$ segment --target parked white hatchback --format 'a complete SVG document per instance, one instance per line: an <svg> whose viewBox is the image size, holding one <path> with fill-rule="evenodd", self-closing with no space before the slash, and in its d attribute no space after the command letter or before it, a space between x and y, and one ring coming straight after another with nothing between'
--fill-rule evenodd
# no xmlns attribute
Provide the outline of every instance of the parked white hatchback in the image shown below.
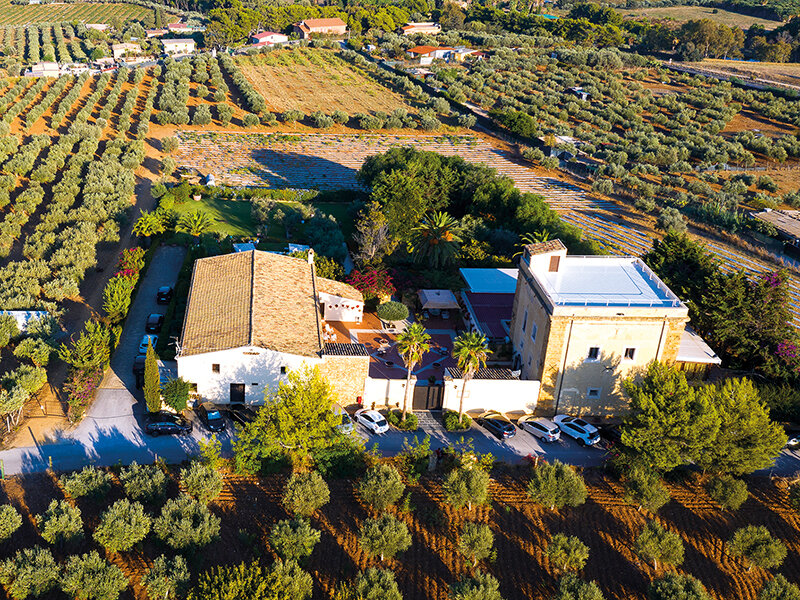
<svg viewBox="0 0 800 600"><path fill-rule="evenodd" d="M369 409L361 409L355 412L355 418L358 423L365 427L374 434L381 434L386 433L389 429L389 425L385 418L377 411Z"/></svg>
<svg viewBox="0 0 800 600"><path fill-rule="evenodd" d="M518 420L518 424L520 428L530 433L536 437L546 442L554 442L560 440L560 430L558 426L548 419L531 415L525 415Z"/></svg>
<svg viewBox="0 0 800 600"><path fill-rule="evenodd" d="M598 429L589 423L579 418L565 415L556 415L553 420L560 428L563 433L577 441L580 446L591 446L596 444L600 441L600 437Z"/></svg>

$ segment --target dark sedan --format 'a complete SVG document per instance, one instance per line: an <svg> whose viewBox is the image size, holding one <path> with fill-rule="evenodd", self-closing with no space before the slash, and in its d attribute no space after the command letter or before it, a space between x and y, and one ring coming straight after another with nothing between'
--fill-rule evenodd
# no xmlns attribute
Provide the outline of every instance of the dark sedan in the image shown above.
<svg viewBox="0 0 800 600"><path fill-rule="evenodd" d="M154 436L165 435L189 435L193 428L191 422L186 420L182 416L167 412L149 413L145 429L146 433Z"/></svg>
<svg viewBox="0 0 800 600"><path fill-rule="evenodd" d="M228 415L233 422L237 423L243 427L254 421L257 415L257 408L242 404L231 404L225 409Z"/></svg>
<svg viewBox="0 0 800 600"><path fill-rule="evenodd" d="M212 432L219 432L226 429L226 423L221 411L216 405L210 402L206 402L199 405L195 410L200 419L208 430Z"/></svg>
<svg viewBox="0 0 800 600"><path fill-rule="evenodd" d="M164 315L155 313L148 316L145 327L145 331L148 333L159 333L163 325L164 319Z"/></svg>
<svg viewBox="0 0 800 600"><path fill-rule="evenodd" d="M483 414L476 419L477 423L491 433L500 440L511 438L516 434L516 429L512 423L505 417L501 414L495 411L490 411Z"/></svg>
<svg viewBox="0 0 800 600"><path fill-rule="evenodd" d="M622 433L619 425L601 426L599 430L600 437L606 441L610 445L617 445L621 444L621 439Z"/></svg>
<svg viewBox="0 0 800 600"><path fill-rule="evenodd" d="M173 296L173 288L166 286L158 288L156 299L158 304L166 305L170 302Z"/></svg>
<svg viewBox="0 0 800 600"><path fill-rule="evenodd" d="M144 376L146 357L145 355L137 355L134 359L132 371L135 376L136 380L136 385L137 389L143 387Z"/></svg>

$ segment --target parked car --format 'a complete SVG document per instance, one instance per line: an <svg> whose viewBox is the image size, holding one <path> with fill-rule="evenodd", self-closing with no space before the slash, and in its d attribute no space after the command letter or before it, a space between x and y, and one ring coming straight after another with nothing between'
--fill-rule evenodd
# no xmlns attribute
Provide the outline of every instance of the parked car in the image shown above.
<svg viewBox="0 0 800 600"><path fill-rule="evenodd" d="M800 449L800 430L792 429L787 429L786 431L788 438L787 442L785 447L790 450L796 450Z"/></svg>
<svg viewBox="0 0 800 600"><path fill-rule="evenodd" d="M591 446L597 444L601 438L597 428L585 421L579 418L566 415L556 415L553 420L561 429L563 433L577 441L580 446Z"/></svg>
<svg viewBox="0 0 800 600"><path fill-rule="evenodd" d="M622 433L619 425L607 425L609 426L604 426L599 429L599 433L602 439L604 439L610 445L616 445L621 444L621 437Z"/></svg>
<svg viewBox="0 0 800 600"><path fill-rule="evenodd" d="M148 316L145 327L145 331L148 333L159 333L163 325L164 319L164 315L155 313Z"/></svg>
<svg viewBox="0 0 800 600"><path fill-rule="evenodd" d="M545 418L541 417L537 418L531 415L522 416L518 421L519 427L545 442L554 442L560 440L560 429L556 424Z"/></svg>
<svg viewBox="0 0 800 600"><path fill-rule="evenodd" d="M369 409L361 409L355 412L355 418L357 422L369 430L372 434L383 434L389 430L389 425L385 418L377 411Z"/></svg>
<svg viewBox="0 0 800 600"><path fill-rule="evenodd" d="M164 305L169 304L173 296L173 289L168 286L163 286L158 289L156 299L158 304Z"/></svg>
<svg viewBox="0 0 800 600"><path fill-rule="evenodd" d="M145 432L153 436L166 435L188 435L193 431L192 423L179 415L163 411L162 412L152 413L148 414Z"/></svg>
<svg viewBox="0 0 800 600"><path fill-rule="evenodd" d="M214 432L224 431L226 428L226 422L220 409L213 402L204 402L195 408L195 412L199 415L201 421L209 431Z"/></svg>
<svg viewBox="0 0 800 600"><path fill-rule="evenodd" d="M158 336L149 334L143 336L139 346L139 354L146 355L148 344L152 345L154 349L158 340Z"/></svg>
<svg viewBox="0 0 800 600"><path fill-rule="evenodd" d="M134 359L132 371L135 376L136 380L136 385L137 389L142 388L144 381L144 376L146 357L145 355L137 355Z"/></svg>
<svg viewBox="0 0 800 600"><path fill-rule="evenodd" d="M501 440L510 438L514 436L516 432L514 425L503 415L496 411L488 411L477 417L476 422L486 429L496 437Z"/></svg>
<svg viewBox="0 0 800 600"><path fill-rule="evenodd" d="M352 419L344 409L337 405L335 405L332 410L341 420L337 427L340 432L346 435L353 433L355 429L355 425Z"/></svg>
<svg viewBox="0 0 800 600"><path fill-rule="evenodd" d="M240 424L241 426L245 426L254 421L257 415L257 407L250 406L245 404L235 403L236 404L231 404L226 407L225 411L233 422Z"/></svg>

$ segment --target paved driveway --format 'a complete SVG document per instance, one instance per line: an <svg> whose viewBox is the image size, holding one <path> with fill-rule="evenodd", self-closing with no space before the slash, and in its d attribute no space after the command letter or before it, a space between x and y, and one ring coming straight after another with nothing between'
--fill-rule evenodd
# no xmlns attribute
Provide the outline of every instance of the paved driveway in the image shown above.
<svg viewBox="0 0 800 600"><path fill-rule="evenodd" d="M198 440L208 436L198 421L191 436L182 437L168 436L154 438L144 435L141 426L145 406L142 392L136 389L132 368L147 316L155 312L164 312L166 307L157 305L155 299L157 289L162 286L173 286L185 256L185 248L164 246L158 249L140 286L121 337L119 346L94 401L78 427L47 443L0 452L6 474L40 471L52 466L56 471L79 468L87 464L112 465L121 462L127 464L135 460L139 462L152 462L158 457L171 462L179 462L199 452ZM230 449L230 431L219 436L226 450Z"/></svg>

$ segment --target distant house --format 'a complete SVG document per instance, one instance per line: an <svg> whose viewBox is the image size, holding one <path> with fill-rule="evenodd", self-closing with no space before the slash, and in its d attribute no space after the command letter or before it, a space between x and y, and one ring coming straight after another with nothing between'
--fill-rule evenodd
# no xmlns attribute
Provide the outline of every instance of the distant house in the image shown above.
<svg viewBox="0 0 800 600"><path fill-rule="evenodd" d="M477 56L482 57L483 53L478 50L464 47L456 47L452 53L452 58L459 62L463 62L467 57L472 56Z"/></svg>
<svg viewBox="0 0 800 600"><path fill-rule="evenodd" d="M159 38L169 33L169 29L160 28L162 29L146 29L146 38Z"/></svg>
<svg viewBox="0 0 800 600"><path fill-rule="evenodd" d="M429 22L409 22L404 26L400 27L397 32L402 35L424 34L429 35L436 35L442 32L439 23Z"/></svg>
<svg viewBox="0 0 800 600"><path fill-rule="evenodd" d="M141 48L138 44L132 43L118 43L111 46L113 57L116 60L128 55L137 54L141 53Z"/></svg>
<svg viewBox="0 0 800 600"><path fill-rule="evenodd" d="M102 57L92 61L93 66L98 69L103 70L113 69L115 64L115 60L111 57Z"/></svg>
<svg viewBox="0 0 800 600"><path fill-rule="evenodd" d="M269 31L261 32L251 35L250 40L251 45L256 47L271 46L277 44L282 44L288 42L288 36L283 34Z"/></svg>
<svg viewBox="0 0 800 600"><path fill-rule="evenodd" d="M60 77L60 70L58 62L39 62L32 65L26 74L33 77Z"/></svg>
<svg viewBox="0 0 800 600"><path fill-rule="evenodd" d="M435 59L446 59L450 57L454 50L454 48L448 47L442 47L426 46L416 46L408 50L407 53L413 59L419 59L421 65L430 64Z"/></svg>
<svg viewBox="0 0 800 600"><path fill-rule="evenodd" d="M162 40L162 45L163 43L165 53L172 56L179 55L185 55L193 53L195 49L195 43L193 39L187 38L179 38L175 39L168 39Z"/></svg>
<svg viewBox="0 0 800 600"><path fill-rule="evenodd" d="M588 100L591 94L580 87L572 87L568 90L580 99L584 101Z"/></svg>
<svg viewBox="0 0 800 600"><path fill-rule="evenodd" d="M322 18L318 19L307 19L295 24L294 25L294 32L300 35L302 39L308 39L315 35L345 35L347 30L347 26L345 22L338 18Z"/></svg>
<svg viewBox="0 0 800 600"><path fill-rule="evenodd" d="M187 33L193 30L188 24L180 22L172 23L167 25L167 28L170 33Z"/></svg>
<svg viewBox="0 0 800 600"><path fill-rule="evenodd" d="M201 398L221 403L262 404L266 392L284 381L287 372L305 366L316 367L327 377L342 403L349 404L364 396L365 383L368 376L370 356L364 345L357 343L328 343L325 337L325 322L347 321L360 324L363 310L363 295L348 284L316 276L312 255L308 260L254 250L195 260L177 360L178 375L196 386L196 392Z"/></svg>
<svg viewBox="0 0 800 600"><path fill-rule="evenodd" d="M100 23L98 24L86 24L85 26L89 29L91 29L99 31L104 32L111 28L109 24Z"/></svg>

